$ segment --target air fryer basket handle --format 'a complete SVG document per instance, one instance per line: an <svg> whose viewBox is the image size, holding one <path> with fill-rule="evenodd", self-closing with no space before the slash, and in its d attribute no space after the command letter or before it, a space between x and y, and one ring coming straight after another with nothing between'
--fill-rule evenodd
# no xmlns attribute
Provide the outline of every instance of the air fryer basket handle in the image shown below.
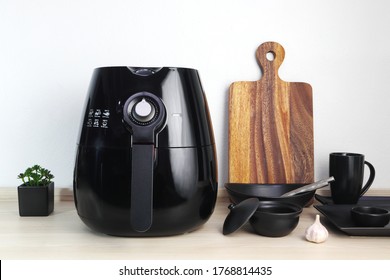
<svg viewBox="0 0 390 280"><path fill-rule="evenodd" d="M154 144L135 144L132 148L132 168L131 175L132 173L131 182L132 187L131 190L131 222L133 229L139 232L145 232L150 229L152 224L153 196L154 150Z"/></svg>
<svg viewBox="0 0 390 280"><path fill-rule="evenodd" d="M151 228L153 221L153 179L155 156L154 152L157 145L157 134L165 127L166 110L164 105L160 98L148 92L139 92L127 99L123 108L123 121L127 129L132 135L132 145L131 160L132 164L131 171L131 213L130 218L131 224L134 230L140 232L146 232Z"/></svg>

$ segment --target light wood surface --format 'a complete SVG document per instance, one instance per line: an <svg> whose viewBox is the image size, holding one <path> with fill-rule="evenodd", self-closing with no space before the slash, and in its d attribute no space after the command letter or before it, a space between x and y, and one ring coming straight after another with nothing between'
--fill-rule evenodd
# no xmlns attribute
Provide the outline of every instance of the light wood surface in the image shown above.
<svg viewBox="0 0 390 280"><path fill-rule="evenodd" d="M263 75L259 81L248 82L244 81L231 83L229 95L229 183L310 183L314 181L314 154L312 88L308 83L286 82L280 79L278 75L278 70L283 61L285 53L282 46L274 42L267 42L260 45L256 53L257 59L263 71ZM267 59L267 54L273 53L274 60Z"/></svg>
<svg viewBox="0 0 390 280"><path fill-rule="evenodd" d="M220 260L229 259L266 259L270 260L287 259L390 259L390 237L350 237L332 227L322 219L330 234L329 238L325 243L319 244L311 243L305 240L304 235L305 229L314 222L315 214L319 213L312 206L304 209L297 228L288 236L279 238L272 238L260 236L253 233L248 225L239 231L228 236L224 236L221 232L223 223L228 211L229 200L224 189L220 189L215 212L207 223L199 229L191 233L176 236L152 238L122 238L109 236L90 231L77 216L73 201L62 201L57 198L53 214L47 217L19 217L16 196L16 188L12 190L4 190L0 187L0 259L133 259L216 259ZM375 195L383 194L390 195L390 191L374 192Z"/></svg>

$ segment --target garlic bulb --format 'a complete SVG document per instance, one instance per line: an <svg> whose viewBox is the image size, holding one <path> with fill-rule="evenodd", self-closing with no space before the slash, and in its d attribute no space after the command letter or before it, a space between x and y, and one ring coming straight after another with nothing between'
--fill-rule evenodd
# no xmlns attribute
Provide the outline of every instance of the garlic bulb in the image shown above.
<svg viewBox="0 0 390 280"><path fill-rule="evenodd" d="M317 243L321 243L327 240L328 236L328 232L326 228L320 223L320 217L317 213L316 218L314 224L307 228L306 233L306 239L311 242Z"/></svg>

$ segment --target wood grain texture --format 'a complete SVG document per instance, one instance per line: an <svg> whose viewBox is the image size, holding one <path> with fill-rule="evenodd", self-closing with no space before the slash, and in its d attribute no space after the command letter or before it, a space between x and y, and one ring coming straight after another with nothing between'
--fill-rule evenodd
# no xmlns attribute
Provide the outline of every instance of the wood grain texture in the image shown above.
<svg viewBox="0 0 390 280"><path fill-rule="evenodd" d="M56 201L53 214L47 217L18 217L17 193L14 187L10 190L14 195L12 200L4 200L3 192L4 188L0 187L0 260L45 260L82 260L127 260L192 260L217 260L213 265L224 265L219 260L270 260L282 260L291 259L300 260L327 259L331 260L340 259L353 260L358 259L389 260L390 244L389 239L385 237L369 237L353 238L339 231L334 227L328 227L330 238L324 243L317 245L304 240L305 231L313 222L318 211L313 207L304 208L297 227L292 233L282 238L270 238L255 234L248 224L230 236L224 236L222 232L223 222L228 214L229 198L225 189L219 189L216 206L213 214L207 223L197 230L190 233L175 236L150 238L119 238L98 233L88 229L81 221L77 214L73 201ZM370 189L366 195L390 196L390 189L387 185L381 190Z"/></svg>
<svg viewBox="0 0 390 280"><path fill-rule="evenodd" d="M263 74L259 81L249 82L235 82L230 86L229 99L229 183L309 183L314 181L314 155L312 89L308 83L286 82L280 79L278 75L278 70L284 58L285 53L282 46L274 42L268 42L259 46L256 55ZM267 59L266 54L271 52L274 56L273 60Z"/></svg>

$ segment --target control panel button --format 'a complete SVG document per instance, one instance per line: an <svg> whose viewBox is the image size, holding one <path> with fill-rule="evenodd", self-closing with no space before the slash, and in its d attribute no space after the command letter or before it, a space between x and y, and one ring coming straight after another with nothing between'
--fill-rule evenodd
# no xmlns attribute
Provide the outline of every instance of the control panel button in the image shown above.
<svg viewBox="0 0 390 280"><path fill-rule="evenodd" d="M135 105L135 109L134 111L135 115L139 116L140 117L144 118L148 116L152 113L152 105L143 98L142 100Z"/></svg>
<svg viewBox="0 0 390 280"><path fill-rule="evenodd" d="M142 98L142 100L138 102L131 108L129 108L130 110L129 115L130 113L132 117L139 122L144 123L149 121L153 119L156 113L156 111L154 105L149 101L144 98Z"/></svg>

